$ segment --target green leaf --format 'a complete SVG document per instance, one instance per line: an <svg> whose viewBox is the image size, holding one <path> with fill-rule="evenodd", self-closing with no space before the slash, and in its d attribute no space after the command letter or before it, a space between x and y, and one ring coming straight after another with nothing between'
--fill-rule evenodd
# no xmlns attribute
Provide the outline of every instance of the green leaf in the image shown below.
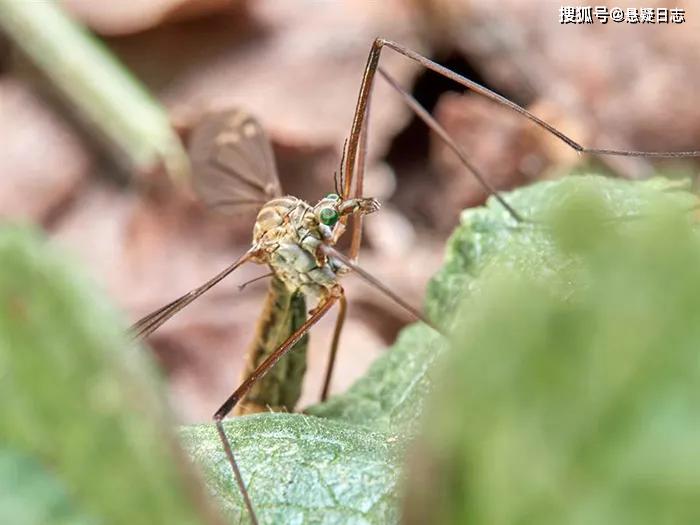
<svg viewBox="0 0 700 525"><path fill-rule="evenodd" d="M700 450L699 385L700 297L700 240L688 210L698 202L691 194L660 187L658 180L647 184L571 179L554 185L534 187L526 191L558 194L537 233L511 234L494 244L494 237L477 240L467 231L477 223L495 225L495 214L465 213L465 225L457 237L469 242L451 247L457 264L478 268L478 281L460 312L459 332L439 371L435 395L426 411L424 431L413 453L412 481L405 505L404 523L543 524L628 524L697 523L700 519ZM532 247L549 254L545 259L532 259Z"/></svg>
<svg viewBox="0 0 700 525"><path fill-rule="evenodd" d="M241 417L227 422L225 427L234 449L261 523L329 524L334 523L364 524L397 522L396 488L398 476L399 437L335 421L302 415L277 413ZM210 489L220 498L233 523L248 520L241 506L239 491L232 478L230 469L214 427L210 425L199 425L183 429L182 436L185 444L197 461L202 463L208 471Z"/></svg>
<svg viewBox="0 0 700 525"><path fill-rule="evenodd" d="M97 523L98 521L81 514L66 492L64 487L58 478L30 457L19 454L13 450L2 448L0 452L0 523L31 525L39 525L50 523L57 525L85 525Z"/></svg>
<svg viewBox="0 0 700 525"><path fill-rule="evenodd" d="M18 479L34 479L38 490L58 492L49 486L49 480L38 481L41 469L51 472L53 479L69 497L72 506L83 515L94 517L100 523L163 523L186 524L204 523L201 496L187 477L187 465L178 451L163 406L154 386L157 381L152 365L143 352L128 342L124 324L93 286L80 277L34 233L20 228L4 227L0 232L0 395L0 440L4 449L17 456L3 456L4 483L8 483L8 460L27 467L15 474ZM46 514L57 505L53 497L42 500L38 491L36 504L48 505L45 509L37 508L35 516ZM17 502L26 497L27 486L18 483L6 497ZM32 514L18 514L15 519L3 523L31 523ZM34 464L22 463L18 458L30 457Z"/></svg>
<svg viewBox="0 0 700 525"><path fill-rule="evenodd" d="M410 432L416 422L415 414L420 412L426 395L432 386L428 374L434 362L446 346L444 339L430 328L422 324L415 324L408 327L401 332L397 341L386 354L376 361L365 376L360 379L343 395L334 397L322 404L309 408L306 412L321 417L330 418L346 423L389 432Z"/></svg>
<svg viewBox="0 0 700 525"><path fill-rule="evenodd" d="M462 211L461 226L455 230L448 242L444 265L430 283L426 308L431 319L448 324L458 309L464 296L478 289L481 275L494 267L497 274L506 266L513 267L533 279L558 280L564 285L569 279L568 272L573 260L561 255L554 244L550 228L544 226L553 210L564 209L576 214L593 212L595 207L608 209L613 216L621 218L637 216L652 198L663 197L688 209L697 203L695 197L687 191L689 187L687 181L670 181L659 177L641 182L590 176L571 176L560 180L543 182L516 190L506 195L508 202L533 224L518 225L495 199L489 199L486 206ZM592 225L581 222L571 237L590 236Z"/></svg>

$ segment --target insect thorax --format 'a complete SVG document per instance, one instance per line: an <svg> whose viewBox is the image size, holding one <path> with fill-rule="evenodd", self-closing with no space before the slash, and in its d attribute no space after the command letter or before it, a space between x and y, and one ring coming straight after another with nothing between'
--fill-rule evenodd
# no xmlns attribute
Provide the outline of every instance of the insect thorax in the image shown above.
<svg viewBox="0 0 700 525"><path fill-rule="evenodd" d="M312 206L296 197L287 196L271 200L259 211L253 233L253 242L262 252L261 262L267 263L279 279L283 281L290 291L300 291L307 295L315 297L322 295L337 284L336 274L338 266L325 258L318 249L323 240L322 228Z"/></svg>

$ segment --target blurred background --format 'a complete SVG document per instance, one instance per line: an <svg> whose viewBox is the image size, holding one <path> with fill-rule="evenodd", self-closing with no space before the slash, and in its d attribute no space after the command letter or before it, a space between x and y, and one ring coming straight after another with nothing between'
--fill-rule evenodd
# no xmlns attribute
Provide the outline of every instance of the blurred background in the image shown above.
<svg viewBox="0 0 700 525"><path fill-rule="evenodd" d="M663 151L700 149L700 110L695 99L700 79L700 10L695 2L644 2L645 7L685 7L685 24L624 24L560 25L560 2L513 0L395 0L391 1L233 0L124 0L120 2L60 1L69 14L89 26L166 108L171 123L185 142L192 127L205 112L241 106L258 117L270 134L284 191L313 201L332 191L369 47L376 36L394 39L521 104L583 144L590 147ZM173 188L162 171L127 173L95 138L95 130L80 123L9 39L0 36L0 218L36 224L83 263L133 321L206 281L249 247L254 216L229 218L205 210L187 190ZM441 263L443 245L463 208L483 203L485 194L445 147L418 122L393 92L377 79L371 118L366 193L382 200L385 207L366 221L366 240L359 262L412 304L419 306L428 280ZM593 169L628 178L648 178L659 167L670 175L694 177L694 162L666 161L652 165L641 159L585 159L517 115L462 90L456 85L385 49L381 64L436 116L494 185L506 189L580 169ZM268 284L260 281L239 292L237 285L266 272L262 267L246 266L167 323L149 340L170 381L173 405L182 421L206 421L236 385ZM345 282L350 304L332 390L343 391L392 341L410 317L351 275ZM310 365L301 406L317 401L334 321L331 314L312 332ZM639 3L619 1L607 6L640 7Z"/></svg>

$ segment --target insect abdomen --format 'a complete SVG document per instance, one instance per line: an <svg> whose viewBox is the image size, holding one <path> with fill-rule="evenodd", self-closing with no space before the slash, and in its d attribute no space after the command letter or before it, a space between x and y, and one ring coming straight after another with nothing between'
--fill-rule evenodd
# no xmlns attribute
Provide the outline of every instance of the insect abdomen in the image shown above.
<svg viewBox="0 0 700 525"><path fill-rule="evenodd" d="M263 311L257 323L254 340L247 355L243 378L248 377L255 369L265 359L298 328L303 324L307 316L306 303L303 293L291 292L279 278L272 277ZM298 341L290 352L273 367L267 375L257 381L249 393L236 408L236 413L240 414L273 410L293 411L300 396L303 378L306 368L306 356L308 345L308 333Z"/></svg>

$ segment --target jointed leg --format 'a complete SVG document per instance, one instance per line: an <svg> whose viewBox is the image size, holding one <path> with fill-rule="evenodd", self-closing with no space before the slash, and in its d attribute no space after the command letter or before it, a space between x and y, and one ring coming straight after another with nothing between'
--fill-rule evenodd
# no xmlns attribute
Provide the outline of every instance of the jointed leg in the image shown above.
<svg viewBox="0 0 700 525"><path fill-rule="evenodd" d="M466 154L454 141L444 129L417 100L399 86L378 64L380 51L383 45L389 45L385 40L377 39L372 46L363 78L351 132L345 170L346 175L343 198L348 198L352 189L353 178L355 183L355 191L354 195L357 199L362 196L366 157L366 142L368 130L370 105L374 75L378 71L389 84L393 88L398 92L409 107L426 125L434 131L459 158L463 164L474 176L484 189L498 200L516 221L522 222L523 218L512 208L498 192L468 159ZM362 217L354 217L353 221L352 240L349 256L356 263L360 247L362 234Z"/></svg>
<svg viewBox="0 0 700 525"><path fill-rule="evenodd" d="M255 383L267 373L304 335L314 325L323 317L337 300L344 295L342 289L338 285L338 289L314 310L304 324L293 333L264 361L254 371L229 397L214 414L213 418L226 455L235 477L238 486L250 515L252 523L257 525L258 521L250 498L233 453L231 444L225 433L222 422L225 417L229 414L240 400L245 396Z"/></svg>
<svg viewBox="0 0 700 525"><path fill-rule="evenodd" d="M369 129L369 116L371 104L371 89L367 97L364 121L364 125L361 131L357 161L357 168L354 194L355 198L362 198L364 190L364 177L366 169L367 149L367 145ZM350 257L354 262L358 261L362 237L363 214L355 214L353 217L351 243L349 253Z"/></svg>
<svg viewBox="0 0 700 525"><path fill-rule="evenodd" d="M370 94L381 51L383 44L382 40L378 39L373 42L364 71L357 103L353 119L348 145L348 150L345 159L345 177L342 196L344 200L350 197L354 177L356 161L358 155L359 145L369 102Z"/></svg>
<svg viewBox="0 0 700 525"><path fill-rule="evenodd" d="M131 326L130 330L135 338L145 338L153 332L174 315L222 280L235 270L255 256L255 252L249 251L218 274L202 285L168 304L145 316Z"/></svg>
<svg viewBox="0 0 700 525"><path fill-rule="evenodd" d="M380 54L375 49L385 46L417 62L428 69L456 82L468 89L483 96L492 101L507 107L523 116L549 132L578 152L592 154L637 157L680 158L700 157L700 150L677 152L619 150L591 148L583 146L550 124L544 121L522 107L489 89L452 71L445 67L395 42L383 39L377 39L373 44L371 53ZM373 64L376 69L378 62L378 55L376 60Z"/></svg>
<svg viewBox="0 0 700 525"><path fill-rule="evenodd" d="M322 245L321 249L328 256L334 257L374 287L387 296L417 319L423 322L438 332L442 333L439 329L420 312L414 308L395 293L385 286L382 282L358 265L348 257L333 247L328 245Z"/></svg>
<svg viewBox="0 0 700 525"><path fill-rule="evenodd" d="M331 382L341 335L347 312L347 301L344 294L340 296L339 310L333 334L321 395L321 402L325 401L328 397ZM369 121L368 116L371 103L371 90L367 98L365 110L364 125L361 131L358 147L357 166L357 173L354 193L357 198L361 198L363 194L364 173L366 168L367 144ZM354 213L352 219L352 226L351 243L349 251L351 260L355 263L358 259L362 236L363 213Z"/></svg>
<svg viewBox="0 0 700 525"><path fill-rule="evenodd" d="M455 143L448 133L416 99L407 92L387 73L379 66L378 71L388 84L398 92L406 103L413 111L431 130L435 132L448 147L455 153L462 163L485 189L498 200L501 205L505 208L516 221L521 222L524 220L518 212L509 205L499 193L477 169L469 160L466 154L460 146Z"/></svg>
<svg viewBox="0 0 700 525"><path fill-rule="evenodd" d="M379 67L380 50L385 46L435 72L490 100L506 107L518 113L552 134L579 153L633 157L680 158L700 157L700 150L676 152L638 151L591 148L580 144L556 128L515 103L487 88L395 42L379 38L372 43L363 77L350 135L348 151L346 158L346 177L343 196L347 198L350 194L356 167L358 181L356 185L362 186L361 179L364 173L361 165L356 166L356 161L360 154L360 142L368 117L367 111L374 77L377 69L391 85L399 91L409 106L458 156L468 170L473 174L488 193L495 196L515 219L521 221L522 217L507 203L467 159L464 153L420 104L401 88L385 73ZM360 231L353 230L353 250L350 257L354 257L359 249Z"/></svg>
<svg viewBox="0 0 700 525"><path fill-rule="evenodd" d="M332 342L327 364L321 396L321 400L322 402L326 400L328 396L338 348L341 334L347 311L347 301L344 292L339 299L339 309L334 330Z"/></svg>

